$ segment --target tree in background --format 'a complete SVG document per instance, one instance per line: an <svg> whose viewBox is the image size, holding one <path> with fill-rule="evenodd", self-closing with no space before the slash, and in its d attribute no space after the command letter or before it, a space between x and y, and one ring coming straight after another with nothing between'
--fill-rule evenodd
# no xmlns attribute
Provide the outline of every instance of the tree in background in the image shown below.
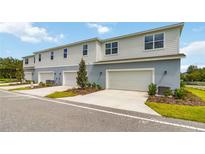
<svg viewBox="0 0 205 154"><path fill-rule="evenodd" d="M24 77L23 72L23 64L22 60L20 60L10 57L6 57L8 58L0 58L0 78L10 78L10 79L14 78L18 80L19 81L21 81L23 78Z"/></svg>
<svg viewBox="0 0 205 154"><path fill-rule="evenodd" d="M77 73L77 79L76 77L77 81L77 85L81 88L85 88L88 82L88 80L86 68L85 62L82 58L79 65L79 71Z"/></svg>
<svg viewBox="0 0 205 154"><path fill-rule="evenodd" d="M193 72L199 68L195 65L190 65L187 70L188 75L189 74Z"/></svg>
<svg viewBox="0 0 205 154"><path fill-rule="evenodd" d="M197 81L203 81L204 83L205 79L205 68L198 68L198 67L194 65L190 65L188 68L186 73L182 73L181 75L181 79L184 81L190 81L188 82L192 81L190 82Z"/></svg>

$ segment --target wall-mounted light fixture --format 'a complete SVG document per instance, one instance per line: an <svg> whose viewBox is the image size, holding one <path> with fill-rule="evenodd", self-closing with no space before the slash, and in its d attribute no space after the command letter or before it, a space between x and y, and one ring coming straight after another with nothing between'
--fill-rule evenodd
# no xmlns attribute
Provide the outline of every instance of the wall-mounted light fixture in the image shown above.
<svg viewBox="0 0 205 154"><path fill-rule="evenodd" d="M167 70L165 70L164 73L165 76L167 74Z"/></svg>
<svg viewBox="0 0 205 154"><path fill-rule="evenodd" d="M100 72L99 74L101 77L102 73L102 72Z"/></svg>

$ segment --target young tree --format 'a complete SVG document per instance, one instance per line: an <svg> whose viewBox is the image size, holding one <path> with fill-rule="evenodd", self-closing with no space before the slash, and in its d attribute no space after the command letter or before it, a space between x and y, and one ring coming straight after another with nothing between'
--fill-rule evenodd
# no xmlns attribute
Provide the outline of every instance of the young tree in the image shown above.
<svg viewBox="0 0 205 154"><path fill-rule="evenodd" d="M82 58L81 61L79 65L79 71L77 73L77 79L76 77L77 81L77 85L81 88L85 88L88 82L88 80L86 68L85 62Z"/></svg>

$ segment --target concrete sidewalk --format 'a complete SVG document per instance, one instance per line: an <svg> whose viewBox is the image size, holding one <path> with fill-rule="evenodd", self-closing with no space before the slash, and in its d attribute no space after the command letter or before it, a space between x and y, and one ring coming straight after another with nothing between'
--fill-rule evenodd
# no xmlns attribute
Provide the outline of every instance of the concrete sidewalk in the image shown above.
<svg viewBox="0 0 205 154"><path fill-rule="evenodd" d="M7 90L18 88L27 87L31 85L29 84L22 84L24 85L19 85L5 86L0 86L0 89Z"/></svg>
<svg viewBox="0 0 205 154"><path fill-rule="evenodd" d="M72 87L66 86L53 86L55 87L50 87L40 88L29 90L22 90L16 91L23 94L27 94L32 95L44 97L44 96L48 95L57 91L64 91L71 88Z"/></svg>
<svg viewBox="0 0 205 154"><path fill-rule="evenodd" d="M89 104L101 106L114 108L119 109L144 113L155 115L159 115L159 114L152 110L152 109L145 105L145 101L147 100L148 96L146 92L131 91L117 90L104 90L97 92L82 96L83 95L71 97L59 98L62 100L66 100L80 103L84 103Z"/></svg>

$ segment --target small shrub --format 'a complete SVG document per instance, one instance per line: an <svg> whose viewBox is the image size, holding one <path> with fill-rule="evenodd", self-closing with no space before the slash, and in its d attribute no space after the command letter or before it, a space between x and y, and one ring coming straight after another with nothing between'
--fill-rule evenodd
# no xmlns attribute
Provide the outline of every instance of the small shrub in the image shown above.
<svg viewBox="0 0 205 154"><path fill-rule="evenodd" d="M100 90L103 88L98 84L97 85L97 89Z"/></svg>
<svg viewBox="0 0 205 154"><path fill-rule="evenodd" d="M40 82L39 85L41 87L46 87L46 84L42 82Z"/></svg>
<svg viewBox="0 0 205 154"><path fill-rule="evenodd" d="M87 83L87 87L89 88L93 86L92 85L91 83Z"/></svg>
<svg viewBox="0 0 205 154"><path fill-rule="evenodd" d="M182 88L177 88L179 89L175 89L174 93L174 97L177 99L183 99L186 95L186 91Z"/></svg>
<svg viewBox="0 0 205 154"><path fill-rule="evenodd" d="M92 84L92 88L97 88L97 85L94 81Z"/></svg>
<svg viewBox="0 0 205 154"><path fill-rule="evenodd" d="M156 95L157 89L157 88L156 84L151 83L148 87L148 93L151 97L152 96Z"/></svg>
<svg viewBox="0 0 205 154"><path fill-rule="evenodd" d="M180 87L183 88L185 87L185 82L184 81L180 81Z"/></svg>
<svg viewBox="0 0 205 154"><path fill-rule="evenodd" d="M168 90L165 90L163 94L165 95L163 96L169 97L167 96L172 96L173 94L172 90L170 89L166 89Z"/></svg>

